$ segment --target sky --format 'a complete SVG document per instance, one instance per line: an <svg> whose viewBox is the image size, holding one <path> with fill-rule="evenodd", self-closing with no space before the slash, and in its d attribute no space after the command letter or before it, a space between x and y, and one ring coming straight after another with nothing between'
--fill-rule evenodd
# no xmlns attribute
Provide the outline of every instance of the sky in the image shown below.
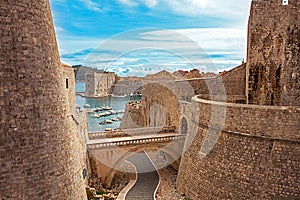
<svg viewBox="0 0 300 200"><path fill-rule="evenodd" d="M224 1L216 0L50 0L59 49L62 62L71 65L80 64L114 72L122 76L141 76L163 70L167 70L171 72L181 69L185 70L198 69L202 72L217 72L230 69L240 64L246 57L247 24L251 0L228 0Z"/></svg>

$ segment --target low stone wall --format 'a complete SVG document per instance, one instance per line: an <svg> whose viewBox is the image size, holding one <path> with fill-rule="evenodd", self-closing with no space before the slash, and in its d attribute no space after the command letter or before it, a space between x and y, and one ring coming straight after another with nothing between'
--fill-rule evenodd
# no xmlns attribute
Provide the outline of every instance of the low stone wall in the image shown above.
<svg viewBox="0 0 300 200"><path fill-rule="evenodd" d="M150 135L160 134L169 133L174 133L175 131L175 126L171 126L167 127L148 127L144 128L126 129L118 130L114 131L94 132L89 132L88 134L88 138L91 140L108 138L125 137L131 136Z"/></svg>
<svg viewBox="0 0 300 200"><path fill-rule="evenodd" d="M174 82L176 86L175 88L175 92L178 98L179 99L185 101L191 101L191 99L194 95L199 94L204 95L206 99L210 99L223 101L236 103L237 102L246 102L246 93L245 89L246 83L246 63L243 64L225 73L212 78L199 78L187 80L182 80Z"/></svg>
<svg viewBox="0 0 300 200"><path fill-rule="evenodd" d="M300 140L300 136L299 132L300 126L300 107L274 106L266 106L254 105L238 104L218 102L211 101L200 99L194 97L193 99L194 103L198 104L200 111L199 123L208 126L212 125L233 132L248 134L251 136L257 136L275 138L281 139ZM220 117L222 116L217 114L222 112L225 112L225 117L224 124L220 124L221 119L216 122L213 122L212 116Z"/></svg>
<svg viewBox="0 0 300 200"><path fill-rule="evenodd" d="M145 125L145 116L144 116L142 107L140 104L140 102L134 105L130 102L126 104L125 108L125 112L121 123L120 126L121 129L133 128L137 128L144 127Z"/></svg>
<svg viewBox="0 0 300 200"><path fill-rule="evenodd" d="M200 112L200 117L192 120L198 127L195 138L190 145L182 158L177 181L177 187L180 192L185 194L192 199L295 199L299 198L300 191L299 186L300 156L300 140L299 136L300 124L300 111L299 107L282 107L260 106L215 102L204 100L200 100L195 97L191 103L198 108L193 112ZM225 114L224 124L220 123L221 119L213 120L211 116L219 116L215 113ZM187 140L192 136L188 135Z"/></svg>

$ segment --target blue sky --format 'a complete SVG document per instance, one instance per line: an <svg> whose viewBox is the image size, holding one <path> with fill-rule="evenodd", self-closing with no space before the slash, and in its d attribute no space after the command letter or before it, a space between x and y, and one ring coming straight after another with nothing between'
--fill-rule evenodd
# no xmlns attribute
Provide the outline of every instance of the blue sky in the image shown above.
<svg viewBox="0 0 300 200"><path fill-rule="evenodd" d="M82 64L115 72L122 76L131 75L143 75L163 70L174 71L178 69L190 69L197 68L203 71L221 71L238 65L245 57L247 23L250 7L250 0L229 0L225 1L215 0L50 0L61 58L62 62L71 65Z"/></svg>

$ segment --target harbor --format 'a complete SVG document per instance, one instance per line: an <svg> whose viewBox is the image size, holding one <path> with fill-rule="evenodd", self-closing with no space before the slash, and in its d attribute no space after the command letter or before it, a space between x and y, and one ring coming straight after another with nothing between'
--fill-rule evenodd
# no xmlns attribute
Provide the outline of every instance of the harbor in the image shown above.
<svg viewBox="0 0 300 200"><path fill-rule="evenodd" d="M86 109L88 113L88 130L92 132L97 131L113 130L118 129L121 123L122 119L125 109L125 104L128 102L141 99L141 96L127 96L123 97L117 96L108 96L100 98L87 98L80 95L76 95L76 104L77 109ZM84 83L76 83L76 92L84 92L85 88Z"/></svg>

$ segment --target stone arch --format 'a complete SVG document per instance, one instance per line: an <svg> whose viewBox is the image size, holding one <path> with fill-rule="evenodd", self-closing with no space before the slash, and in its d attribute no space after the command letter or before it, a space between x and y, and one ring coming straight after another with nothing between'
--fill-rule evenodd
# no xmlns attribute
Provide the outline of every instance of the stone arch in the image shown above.
<svg viewBox="0 0 300 200"><path fill-rule="evenodd" d="M182 134L186 135L188 132L188 127L189 129L188 124L188 122L186 118L187 117L181 117L180 124L180 129L179 133Z"/></svg>
<svg viewBox="0 0 300 200"><path fill-rule="evenodd" d="M110 187L114 176L117 171L120 167L125 161L126 160L133 155L142 151L160 150L165 153L168 157L172 159L170 164L176 164L176 162L179 168L179 164L178 161L181 156L181 148L180 151L180 155L179 152L174 148L182 146L176 142L174 145L170 146L164 144L158 145L154 147L144 147L140 146L132 149L130 151L126 151L125 154L120 157L112 166L109 172L103 181L105 181L103 183L105 187Z"/></svg>

